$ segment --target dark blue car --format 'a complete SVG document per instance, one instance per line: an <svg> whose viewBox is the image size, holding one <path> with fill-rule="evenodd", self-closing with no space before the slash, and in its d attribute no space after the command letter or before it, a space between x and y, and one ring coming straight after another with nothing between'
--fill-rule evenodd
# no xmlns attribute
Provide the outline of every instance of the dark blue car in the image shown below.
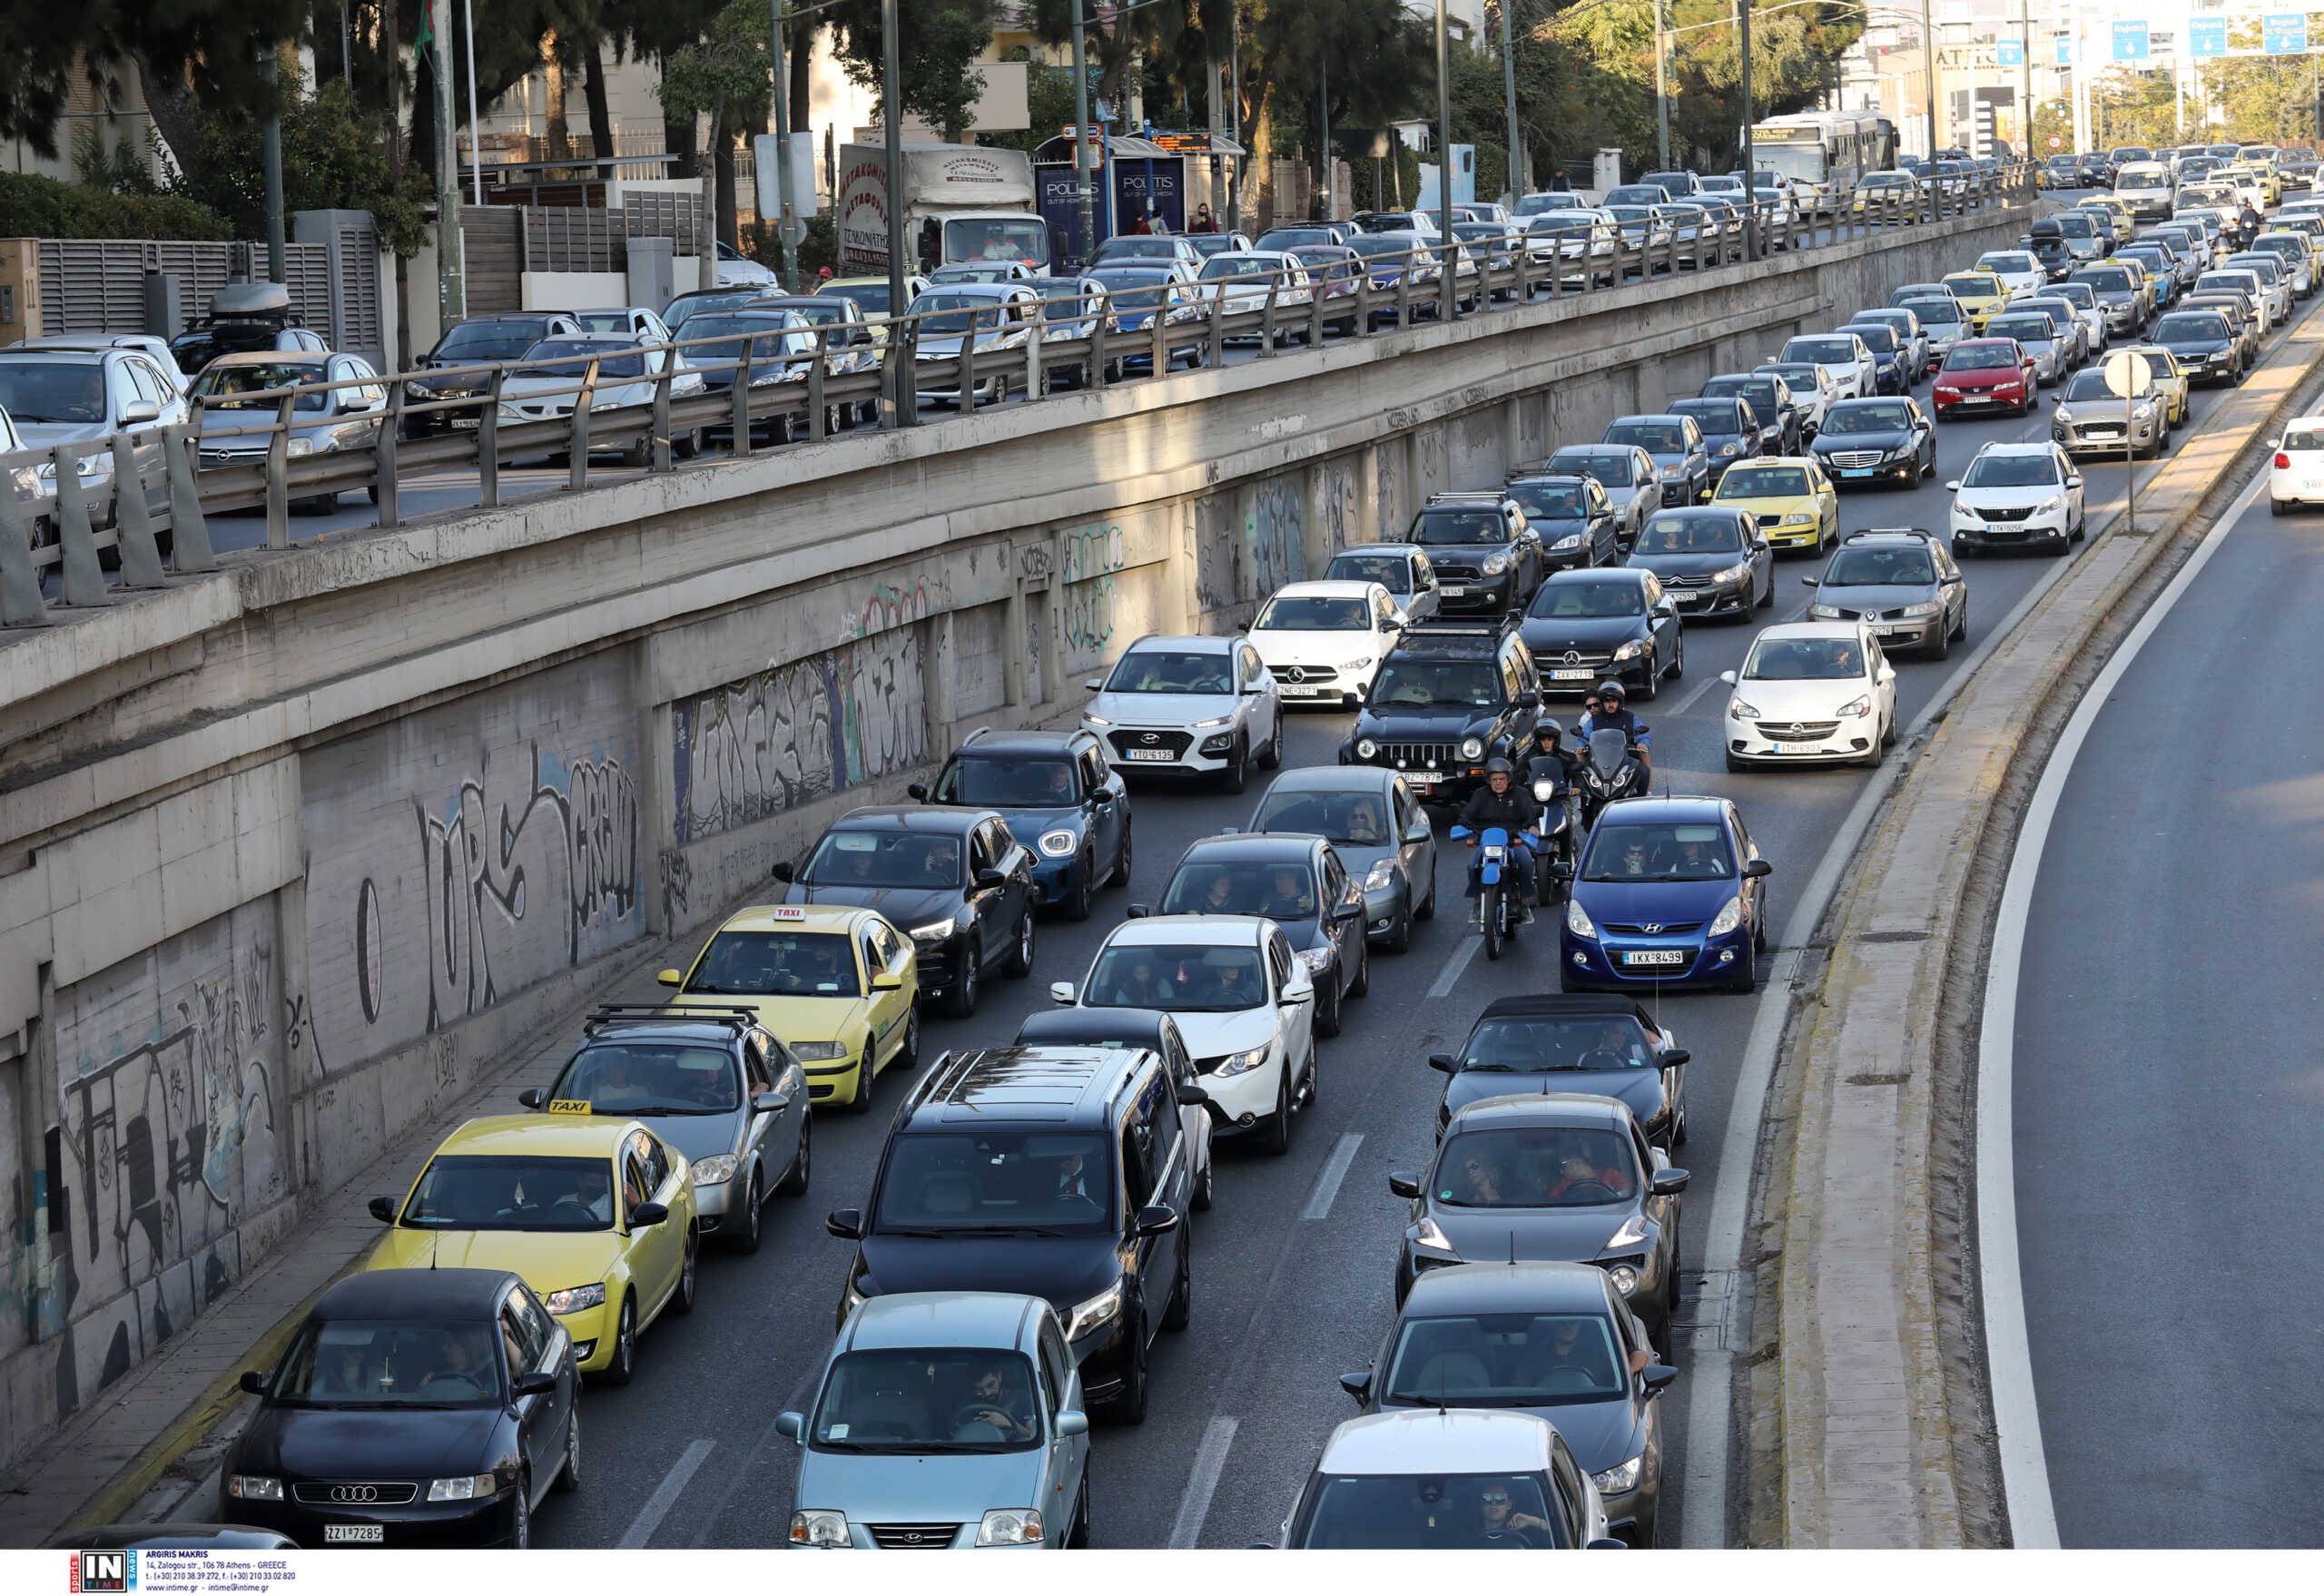
<svg viewBox="0 0 2324 1596"><path fill-rule="evenodd" d="M914 783L907 792L921 802L999 811L1016 841L1034 855L1032 877L1040 904L1061 906L1068 919L1087 919L1097 887L1127 885L1132 862L1130 800L1122 776L1108 766L1097 737L1088 732L997 734L980 727L967 737L946 764L933 786Z"/></svg>
<svg viewBox="0 0 2324 1596"><path fill-rule="evenodd" d="M1754 988L1757 952L1764 948L1768 863L1760 857L1734 803L1712 797L1649 797L1610 803L1600 812L1585 846L1561 930L1560 968L1562 990L1571 991L1605 988L1716 986L1747 993Z"/></svg>

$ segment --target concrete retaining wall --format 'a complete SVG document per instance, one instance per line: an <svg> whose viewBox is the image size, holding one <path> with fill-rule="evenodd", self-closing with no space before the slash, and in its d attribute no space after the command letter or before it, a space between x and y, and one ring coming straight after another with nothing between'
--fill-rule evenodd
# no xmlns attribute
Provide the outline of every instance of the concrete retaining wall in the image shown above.
<svg viewBox="0 0 2324 1596"><path fill-rule="evenodd" d="M333 1188L434 1106L494 1074L509 1046L589 993L633 939L701 926L850 805L891 798L975 724L1036 724L1069 712L1083 680L1143 632L1235 629L1275 586L1319 570L1334 549L1399 534L1429 491L1495 482L1506 468L1765 356L1783 340L2018 235L2023 214L2000 213L1723 271L1712 285L1665 282L885 434L845 435L822 445L291 551L230 557L229 566L0 648L0 1188L8 1202L0 1276L18 1311L0 1322L0 1462L77 1410L257 1264L306 1198Z"/></svg>

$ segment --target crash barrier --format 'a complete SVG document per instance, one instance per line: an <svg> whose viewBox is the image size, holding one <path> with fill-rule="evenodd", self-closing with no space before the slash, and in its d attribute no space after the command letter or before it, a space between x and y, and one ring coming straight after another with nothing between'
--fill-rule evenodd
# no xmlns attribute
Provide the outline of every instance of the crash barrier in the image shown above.
<svg viewBox="0 0 2324 1596"><path fill-rule="evenodd" d="M1948 220L2030 198L2028 168L1935 183L1863 188L1809 212L1773 204L1580 224L1536 216L1516 238L1435 240L1300 279L1276 269L1132 291L1116 298L1088 279L1026 280L1033 299L838 324L271 389L220 401L197 394L188 423L0 457L10 476L0 510L0 627L47 625L53 608L105 604L113 586L133 590L215 567L205 517L261 508L269 549L290 548L292 508L366 490L382 529L401 524L400 488L419 475L473 468L481 509L501 505L503 468L543 456L563 460L570 492L590 486L593 457L616 454L626 469L666 474L722 433L734 458L796 441L819 441L855 421L888 429L921 424L923 397L960 409L1123 382L1221 362L1229 343L1255 340L1260 355L1473 313L1494 300L1570 297ZM572 381L542 389L539 373L570 369ZM520 369L529 379L517 402L507 387Z"/></svg>

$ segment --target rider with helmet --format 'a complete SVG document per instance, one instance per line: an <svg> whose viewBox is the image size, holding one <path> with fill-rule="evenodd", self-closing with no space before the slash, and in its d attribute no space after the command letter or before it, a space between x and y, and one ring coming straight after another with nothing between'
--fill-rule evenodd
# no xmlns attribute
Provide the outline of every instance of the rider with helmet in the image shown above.
<svg viewBox="0 0 2324 1596"><path fill-rule="evenodd" d="M1538 825L1541 813L1529 790L1516 783L1511 761L1496 755L1486 765L1486 784L1472 791L1459 817L1459 823L1479 835L1486 827L1501 827L1509 833L1511 844L1505 858L1516 883L1516 901L1521 908L1521 924L1531 920L1535 887L1531 851L1520 834ZM1474 901L1482 898L1482 884L1473 864L1465 895ZM1472 924L1482 925L1482 905L1472 911Z"/></svg>
<svg viewBox="0 0 2324 1596"><path fill-rule="evenodd" d="M1526 784L1543 779L1553 780L1561 788L1572 785L1584 761L1580 754L1562 746L1562 726L1553 715L1543 714L1534 729L1534 742L1527 750Z"/></svg>
<svg viewBox="0 0 2324 1596"><path fill-rule="evenodd" d="M1627 708L1625 686L1616 678L1601 682L1596 692L1601 707L1585 714L1578 726L1578 735L1585 741L1598 730L1620 729L1648 776L1651 776L1650 740L1648 727Z"/></svg>

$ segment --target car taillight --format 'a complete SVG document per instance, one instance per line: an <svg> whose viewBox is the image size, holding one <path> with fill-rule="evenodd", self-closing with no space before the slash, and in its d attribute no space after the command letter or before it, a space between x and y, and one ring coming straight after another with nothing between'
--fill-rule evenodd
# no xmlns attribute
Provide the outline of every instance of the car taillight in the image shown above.
<svg viewBox="0 0 2324 1596"><path fill-rule="evenodd" d="M2280 451L2274 457L2274 466L2278 468L2289 468L2291 463L2287 454Z"/></svg>

